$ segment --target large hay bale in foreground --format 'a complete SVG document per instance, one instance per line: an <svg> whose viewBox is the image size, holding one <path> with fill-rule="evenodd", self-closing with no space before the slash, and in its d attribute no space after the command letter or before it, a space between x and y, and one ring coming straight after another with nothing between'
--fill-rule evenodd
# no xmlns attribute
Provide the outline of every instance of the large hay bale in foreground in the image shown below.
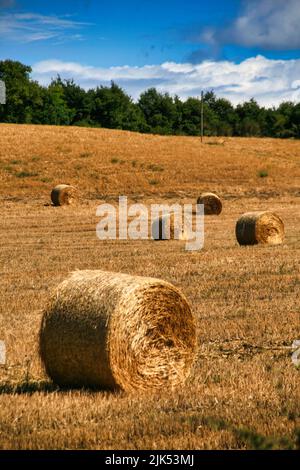
<svg viewBox="0 0 300 470"><path fill-rule="evenodd" d="M123 389L129 391L137 389L161 389L165 386L170 387L183 383L189 374L195 356L196 340L195 319L185 298L173 285L161 280L100 271L78 271L73 273L63 282L55 290L43 315L40 331L40 356L47 372L54 382L62 386L83 386L107 389Z"/></svg>
<svg viewBox="0 0 300 470"><path fill-rule="evenodd" d="M51 199L54 206L59 206L72 204L74 202L76 195L76 190L73 186L65 184L61 184L59 185L58 185L52 190L51 195Z"/></svg>
<svg viewBox="0 0 300 470"><path fill-rule="evenodd" d="M197 204L203 204L204 206L204 215L218 215L221 213L222 209L222 202L220 198L216 194L207 192L208 193L203 193L199 196L197 200Z"/></svg>
<svg viewBox="0 0 300 470"><path fill-rule="evenodd" d="M151 231L152 239L157 240L175 240L173 239L182 240L187 240L187 234L185 228L182 228L181 221L176 221L176 217L173 212L172 214L166 214L162 215L154 220L151 227Z"/></svg>
<svg viewBox="0 0 300 470"><path fill-rule="evenodd" d="M274 213L267 211L258 211L256 212L249 212L242 215L236 223L236 238L240 245L252 245L260 243L263 244L272 244L274 245L282 243L284 239L284 225L282 220Z"/></svg>

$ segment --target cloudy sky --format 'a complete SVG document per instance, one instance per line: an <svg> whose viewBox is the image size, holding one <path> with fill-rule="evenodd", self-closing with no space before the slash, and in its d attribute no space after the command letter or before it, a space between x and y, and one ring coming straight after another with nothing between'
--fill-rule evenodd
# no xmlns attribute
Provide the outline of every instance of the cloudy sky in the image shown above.
<svg viewBox="0 0 300 470"><path fill-rule="evenodd" d="M113 0L53 0L46 2L35 0L0 0L0 60L9 58L31 65L33 78L45 85L58 74L65 78L72 78L86 88L109 83L112 79L119 84L136 99L143 90L155 85L158 90L178 95L184 99L189 96L199 96L201 90L214 90L217 95L228 98L234 103L242 102L253 97L266 106L273 106L285 100L300 101L300 0Z"/></svg>

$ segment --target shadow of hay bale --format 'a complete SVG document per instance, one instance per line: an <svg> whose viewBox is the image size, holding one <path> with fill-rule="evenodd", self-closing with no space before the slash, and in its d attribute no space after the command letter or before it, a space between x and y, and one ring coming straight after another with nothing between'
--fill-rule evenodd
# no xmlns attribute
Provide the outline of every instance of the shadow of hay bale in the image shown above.
<svg viewBox="0 0 300 470"><path fill-rule="evenodd" d="M11 382L6 382L0 383L0 395L9 394L32 394L38 392L44 392L49 393L58 391L59 387L50 381L46 380L31 380L27 381L23 381L15 383Z"/></svg>

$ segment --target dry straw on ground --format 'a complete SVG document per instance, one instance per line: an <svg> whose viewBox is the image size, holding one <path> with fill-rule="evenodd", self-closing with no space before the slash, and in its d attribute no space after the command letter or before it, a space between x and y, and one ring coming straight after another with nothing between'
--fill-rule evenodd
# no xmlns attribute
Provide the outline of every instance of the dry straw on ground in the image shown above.
<svg viewBox="0 0 300 470"><path fill-rule="evenodd" d="M70 205L74 202L76 195L76 191L74 187L70 185L63 184L59 184L61 185L58 185L52 190L51 195L51 199L54 206Z"/></svg>
<svg viewBox="0 0 300 470"><path fill-rule="evenodd" d="M153 221L151 228L152 239L157 240L175 240L173 239L182 240L188 240L188 235L187 228L182 228L182 222L181 217L177 217L173 212L172 214L168 214L162 215Z"/></svg>
<svg viewBox="0 0 300 470"><path fill-rule="evenodd" d="M240 245L251 245L260 243L263 244L271 244L276 245L282 243L284 238L284 225L282 220L274 213L267 211L259 211L257 212L249 212L242 215L236 224L236 237Z"/></svg>
<svg viewBox="0 0 300 470"><path fill-rule="evenodd" d="M159 389L165 386L170 387L183 383L190 373L191 367L195 357L196 335L195 319L185 298L174 286L162 280L101 271L78 271L71 274L54 292L44 313L40 331L40 356L47 372L54 382L62 386L84 386L111 389L121 388L127 391L136 390Z"/></svg>
<svg viewBox="0 0 300 470"><path fill-rule="evenodd" d="M204 206L204 214L207 215L218 215L221 213L222 209L222 202L221 200L216 194L207 192L208 193L203 193L199 196L197 200L197 204L203 204Z"/></svg>

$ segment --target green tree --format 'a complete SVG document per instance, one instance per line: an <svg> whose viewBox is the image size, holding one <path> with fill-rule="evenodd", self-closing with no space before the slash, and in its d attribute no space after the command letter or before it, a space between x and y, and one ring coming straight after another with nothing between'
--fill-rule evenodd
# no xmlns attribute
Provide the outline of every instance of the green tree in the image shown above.
<svg viewBox="0 0 300 470"><path fill-rule="evenodd" d="M297 128L294 122L294 117L293 115L295 106L294 103L286 101L280 104L277 109L273 109L273 115L274 125L272 130L270 136L283 138L296 137L297 133Z"/></svg>
<svg viewBox="0 0 300 470"><path fill-rule="evenodd" d="M181 127L184 134L191 135L200 135L201 131L201 101L196 98L189 98L182 104L182 120Z"/></svg>
<svg viewBox="0 0 300 470"><path fill-rule="evenodd" d="M295 105L291 114L291 130L295 137L300 138L300 103L299 103Z"/></svg>
<svg viewBox="0 0 300 470"><path fill-rule="evenodd" d="M7 60L3 61L0 61L0 79L5 82L6 90L6 105L0 105L0 120L4 122L21 123L30 122L31 114L29 109L30 97L30 82L29 75L31 72L31 67L24 65L18 61Z"/></svg>
<svg viewBox="0 0 300 470"><path fill-rule="evenodd" d="M138 107L134 104L132 100L119 86L112 82L110 87L99 87L91 91L89 95L91 100L91 119L97 124L103 127L136 131L143 130L145 123L144 118Z"/></svg>
<svg viewBox="0 0 300 470"><path fill-rule="evenodd" d="M238 135L243 136L258 136L262 134L262 130L265 126L265 112L264 108L260 108L257 102L253 98L249 101L244 103L237 106L236 111L238 118L236 125L236 131Z"/></svg>
<svg viewBox="0 0 300 470"><path fill-rule="evenodd" d="M218 118L217 127L217 134L224 136L229 136L233 135L236 125L237 121L237 115L233 106L228 100L223 98L218 98L220 99L216 99L214 104L213 109Z"/></svg>
<svg viewBox="0 0 300 470"><path fill-rule="evenodd" d="M160 134L171 134L176 132L176 127L175 125L177 116L178 98L175 103L173 98L168 94L160 94L155 88L151 88L141 94L138 103L138 105L144 116L150 132Z"/></svg>
<svg viewBox="0 0 300 470"><path fill-rule="evenodd" d="M62 87L65 102L70 111L71 115L71 125L76 124L83 124L90 125L91 102L89 98L89 94L85 90L79 86L75 84L74 80L61 80L58 75L58 79Z"/></svg>
<svg viewBox="0 0 300 470"><path fill-rule="evenodd" d="M70 109L67 104L65 98L63 86L59 78L55 80L53 80L45 91L44 96L43 112L42 115L43 123L58 125L68 125L71 123L74 116L74 110Z"/></svg>

